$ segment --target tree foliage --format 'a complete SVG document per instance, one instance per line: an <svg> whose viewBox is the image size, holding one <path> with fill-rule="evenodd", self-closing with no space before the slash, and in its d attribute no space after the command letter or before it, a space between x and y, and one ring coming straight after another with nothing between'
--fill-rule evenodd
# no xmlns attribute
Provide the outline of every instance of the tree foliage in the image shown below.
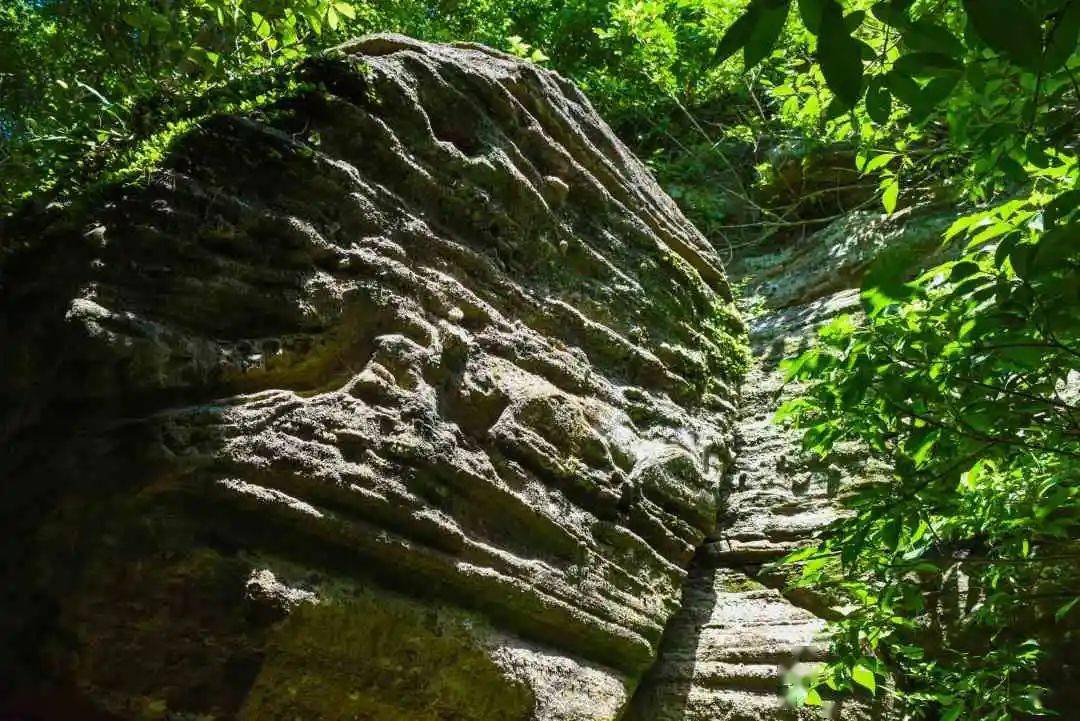
<svg viewBox="0 0 1080 721"><path fill-rule="evenodd" d="M886 480L859 488L849 497L850 513L820 540L788 560L802 569L801 583L841 593L849 613L833 625L836 657L799 700L812 706L839 691L894 692L911 718L1002 719L1042 714L1041 668L1048 648L1067 646L1077 622L1080 424L1080 331L1078 137L1080 0L218 0L9 0L0 6L0 215L28 199L81 193L89 177L128 178L161 159L171 138L207 113L258 105L282 90L279 70L364 32L397 31L426 39L481 41L557 69L580 83L609 120L652 159L669 190L708 232L739 229L757 240L784 229L802 230L833 217L807 217L801 201L779 207L755 198L739 166L752 165L781 144L850 148L863 185L887 214L920 205L949 203L964 213L942 239L942 263L929 269L901 253L886 253L866 277L862 294L865 318L843 317L823 329L820 344L789 363L788 373L806 387L779 415L803 430L806 447L825 455L840 442L859 441L887 468Z"/></svg>
<svg viewBox="0 0 1080 721"><path fill-rule="evenodd" d="M837 590L850 605L844 619L834 624L836 657L802 701L819 705L823 689L873 691L886 679L907 713L915 717L1003 719L1046 714L1039 678L1045 648L1067 649L1075 629L1080 553L1080 327L1080 192L1077 188L1076 44L1080 2L882 2L844 14L837 0L799 1L802 20L816 37L815 63L788 83L787 94L808 96L818 73L832 96L824 114L838 118L833 130L860 135L860 169L882 176L881 197L886 212L896 211L903 178L914 185L933 175L955 186L949 198L977 202L983 207L958 219L943 237L944 263L918 270L903 253L886 253L866 276L862 292L865 322L844 316L822 329L819 344L788 363L789 378L807 382L805 394L785 404L777 416L802 428L805 447L826 456L840 442L857 441L886 464L888 479L859 487L847 501L851 513L829 530L818 546L795 553L786 560L802 566L801 584ZM788 4L755 0L745 18L758 6Z"/></svg>
<svg viewBox="0 0 1080 721"><path fill-rule="evenodd" d="M820 680L834 689L862 684L853 671L861 665L885 676L898 673L899 696L914 709L939 706L943 718L1004 719L1041 712L1043 691L1037 681L1042 646L1060 648L1075 625L1073 610L1080 587L1080 473L1080 411L1077 381L1080 247L1075 192L1064 197L1039 193L960 219L947 234L967 243L961 255L904 283L905 258L885 256L867 278L861 295L868 315L863 325L844 315L822 329L819 345L788 363L790 377L810 382L806 394L787 403L778 414L803 428L806 447L825 455L841 441L856 440L888 464L888 478L856 489L847 502L852 514L833 527L820 545L789 557L802 565L801 584L839 590L853 605L835 629L839 657Z"/></svg>
<svg viewBox="0 0 1080 721"><path fill-rule="evenodd" d="M656 117L679 102L694 105L725 92L734 71L710 62L716 39L736 9L729 0L618 0L608 3L591 0L401 0L393 3L370 0L9 0L0 6L0 213L11 211L20 201L58 184L70 185L77 167L115 159L167 126L251 96L253 80L366 32L399 32L435 41L467 40L485 43L554 67L578 81L614 124Z"/></svg>

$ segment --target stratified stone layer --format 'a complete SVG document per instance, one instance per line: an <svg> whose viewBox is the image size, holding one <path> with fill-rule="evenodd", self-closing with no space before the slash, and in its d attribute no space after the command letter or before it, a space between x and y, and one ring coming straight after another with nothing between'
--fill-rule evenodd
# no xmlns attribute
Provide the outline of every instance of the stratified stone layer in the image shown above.
<svg viewBox="0 0 1080 721"><path fill-rule="evenodd" d="M180 140L143 188L118 190L74 226L60 224L31 239L4 267L0 436L7 519L23 539L4 555L15 609L3 622L18 641L3 663L34 670L16 683L86 700L120 718L615 720L655 656L664 628L678 608L689 559L717 523L722 475L732 460L732 391L739 364L741 326L715 253L569 83L550 72L483 48L429 45L397 36L372 36L303 68L304 89L258 113L212 119Z"/></svg>

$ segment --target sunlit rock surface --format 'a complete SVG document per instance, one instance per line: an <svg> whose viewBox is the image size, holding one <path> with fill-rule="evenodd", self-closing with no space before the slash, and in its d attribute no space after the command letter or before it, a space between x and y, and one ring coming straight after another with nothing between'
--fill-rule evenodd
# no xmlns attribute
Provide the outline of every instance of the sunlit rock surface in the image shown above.
<svg viewBox="0 0 1080 721"><path fill-rule="evenodd" d="M740 325L716 254L570 84L553 73L482 48L429 45L391 35L357 41L298 73L305 86L258 112L209 120L173 145L164 167L139 188L117 190L75 218L11 238L0 298L0 463L5 523L3 692L24 708L95 709L103 718L469 720L474 719L615 720L651 663L679 602L694 551L716 530L724 474L732 462ZM716 643L715 664L730 663L731 640Z"/></svg>

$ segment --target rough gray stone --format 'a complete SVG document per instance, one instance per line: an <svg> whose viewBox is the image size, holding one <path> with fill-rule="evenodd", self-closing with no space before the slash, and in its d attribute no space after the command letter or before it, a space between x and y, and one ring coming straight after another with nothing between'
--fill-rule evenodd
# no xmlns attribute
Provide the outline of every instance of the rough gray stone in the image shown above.
<svg viewBox="0 0 1080 721"><path fill-rule="evenodd" d="M678 609L688 562L715 525L733 439L733 404L742 329L716 254L570 84L552 73L484 48L431 45L396 36L374 36L348 45L302 70L309 87L251 115L212 119L180 140L143 188L119 188L72 223L58 223L27 239L5 266L0 387L6 524L24 539L6 551L4 583L17 591L3 629L16 639L2 663L31 671L14 682L87 700L121 718L606 720L618 717Z"/></svg>

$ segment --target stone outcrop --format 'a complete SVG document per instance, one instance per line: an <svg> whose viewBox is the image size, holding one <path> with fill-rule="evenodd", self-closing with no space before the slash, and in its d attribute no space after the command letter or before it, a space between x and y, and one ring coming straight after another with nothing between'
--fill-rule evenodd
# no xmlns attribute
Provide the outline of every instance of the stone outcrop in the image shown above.
<svg viewBox="0 0 1080 721"><path fill-rule="evenodd" d="M741 328L718 257L571 85L550 72L480 47L430 45L395 36L372 36L304 66L286 97L245 115L212 118L174 142L163 165L139 187L115 188L90 209L8 238L0 301L0 478L3 484L5 614L0 672L11 707L54 708L54 717L149 719L608 720L621 714L678 608L694 551L716 530L723 476L733 460L733 386L740 376ZM705 595L728 574L700 571L685 593ZM764 515L738 532L745 550L773 526ZM743 641L714 639L717 666L740 662L719 652ZM711 615L739 623L741 608L722 602ZM752 590L770 610L782 602L774 591Z"/></svg>

